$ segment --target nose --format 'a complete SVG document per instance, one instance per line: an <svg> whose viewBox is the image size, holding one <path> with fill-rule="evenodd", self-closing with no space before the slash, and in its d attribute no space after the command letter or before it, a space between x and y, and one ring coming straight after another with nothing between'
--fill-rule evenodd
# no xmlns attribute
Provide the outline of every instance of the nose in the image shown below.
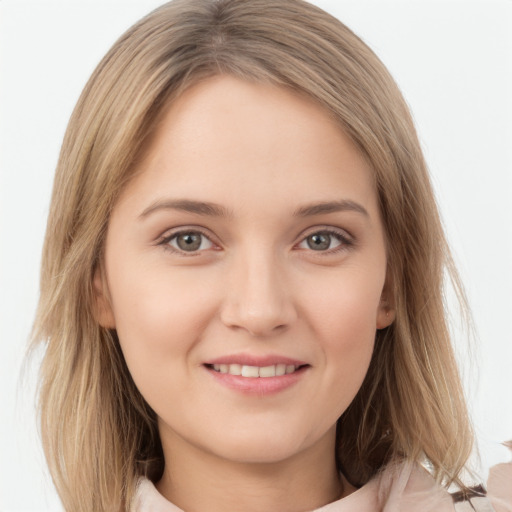
<svg viewBox="0 0 512 512"><path fill-rule="evenodd" d="M225 293L221 313L221 320L227 326L234 329L241 329L256 337L267 337L283 331L290 327L297 318L297 314L293 299L292 287L286 276L286 271L280 267L272 256L254 252L240 257L230 268L227 276Z"/></svg>

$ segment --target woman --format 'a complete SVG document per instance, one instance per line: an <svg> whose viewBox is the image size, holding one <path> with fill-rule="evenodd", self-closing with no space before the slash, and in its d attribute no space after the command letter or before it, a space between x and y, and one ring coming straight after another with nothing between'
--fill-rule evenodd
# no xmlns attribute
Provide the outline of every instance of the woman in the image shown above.
<svg viewBox="0 0 512 512"><path fill-rule="evenodd" d="M454 274L413 123L396 85L375 55L347 28L318 9L299 1L177 1L158 9L127 32L101 62L82 94L69 125L58 166L43 258L42 289L35 339L48 339L42 371L41 404L43 442L54 480L66 510L174 509L172 503L185 510L245 509L313 510L331 503L332 510L392 509L453 510L452 498L439 485L457 484L467 493L460 477L472 447L472 436L448 333L442 299L444 269ZM418 465L428 461L433 480Z"/></svg>

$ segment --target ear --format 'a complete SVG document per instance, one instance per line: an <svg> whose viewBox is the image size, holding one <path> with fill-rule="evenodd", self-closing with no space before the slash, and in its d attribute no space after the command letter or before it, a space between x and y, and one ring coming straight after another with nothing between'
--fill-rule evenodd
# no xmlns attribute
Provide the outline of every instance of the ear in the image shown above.
<svg viewBox="0 0 512 512"><path fill-rule="evenodd" d="M377 314L376 327L378 329L383 329L392 324L396 316L395 304L393 290L392 280L390 276L390 272L388 271L378 308Z"/></svg>
<svg viewBox="0 0 512 512"><path fill-rule="evenodd" d="M95 320L103 327L109 329L116 329L115 320L113 312L106 278L100 264L95 270L93 282L95 299L94 308Z"/></svg>

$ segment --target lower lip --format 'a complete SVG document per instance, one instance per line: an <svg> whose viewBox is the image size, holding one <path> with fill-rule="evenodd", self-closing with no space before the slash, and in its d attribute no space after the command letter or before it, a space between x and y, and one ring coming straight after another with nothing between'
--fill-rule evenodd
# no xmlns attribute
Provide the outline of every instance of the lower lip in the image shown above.
<svg viewBox="0 0 512 512"><path fill-rule="evenodd" d="M233 375L226 373L221 373L215 370L205 366L205 368L214 379L221 384L238 392L257 395L269 395L281 392L297 383L305 374L310 366L304 366L292 373L273 377L245 377Z"/></svg>

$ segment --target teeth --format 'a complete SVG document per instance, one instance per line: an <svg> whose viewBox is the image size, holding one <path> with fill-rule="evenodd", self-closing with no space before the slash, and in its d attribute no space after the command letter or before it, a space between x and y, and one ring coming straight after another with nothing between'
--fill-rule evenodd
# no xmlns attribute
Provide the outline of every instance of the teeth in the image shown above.
<svg viewBox="0 0 512 512"><path fill-rule="evenodd" d="M229 373L232 375L237 375L237 376L242 374L242 365L238 364L232 364L227 366L229 367L228 373Z"/></svg>
<svg viewBox="0 0 512 512"><path fill-rule="evenodd" d="M273 366L261 367L259 370L259 376L262 377L274 377L276 374L276 367L274 364Z"/></svg>
<svg viewBox="0 0 512 512"><path fill-rule="evenodd" d="M236 364L214 364L213 369L220 373L246 377L251 378L256 378L260 377L262 378L280 376L293 373L298 368L294 365L290 365L280 364L263 367L252 366Z"/></svg>
<svg viewBox="0 0 512 512"><path fill-rule="evenodd" d="M259 377L259 368L254 366L249 366L243 365L242 367L241 374L243 377L247 377L254 378Z"/></svg>

